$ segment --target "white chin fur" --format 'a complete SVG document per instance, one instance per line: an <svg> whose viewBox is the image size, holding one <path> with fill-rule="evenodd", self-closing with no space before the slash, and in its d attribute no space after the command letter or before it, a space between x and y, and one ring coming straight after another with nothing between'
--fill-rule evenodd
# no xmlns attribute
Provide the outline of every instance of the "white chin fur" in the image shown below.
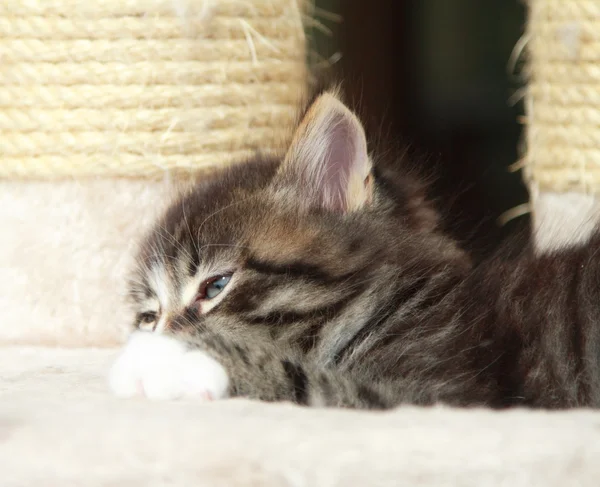
<svg viewBox="0 0 600 487"><path fill-rule="evenodd" d="M187 348L186 344L171 337L139 331L133 333L109 373L109 385L115 396L124 397L144 396L150 399L165 400L181 398L196 398L200 400L215 400L227 397L229 382L227 373L223 366L203 351Z"/></svg>

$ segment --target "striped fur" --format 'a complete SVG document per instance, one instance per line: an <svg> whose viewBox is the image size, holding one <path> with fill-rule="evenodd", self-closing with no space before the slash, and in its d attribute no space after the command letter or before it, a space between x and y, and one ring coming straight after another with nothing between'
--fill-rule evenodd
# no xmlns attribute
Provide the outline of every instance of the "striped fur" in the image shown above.
<svg viewBox="0 0 600 487"><path fill-rule="evenodd" d="M597 406L600 402L600 310L596 296L600 267L595 263L600 237L585 246L538 258L526 248L515 257L503 254L475 268L455 243L437 230L435 214L426 200L423 185L394 165L362 153L336 146L329 150L323 144L338 144L363 133L356 119L330 95L308 110L285 162L258 158L217 174L174 203L141 246L138 268L131 281L131 294L136 306L136 327L177 335L194 347L202 348L223 364L231 376L230 394L269 400L289 400L302 404L385 409L403 403L506 407L520 405L547 407ZM198 287L211 276L232 273L231 281L215 299L199 304L194 300ZM333 141L317 136L318 151L308 146L334 115L314 112L335 109L342 139ZM303 160L301 154L317 154L319 161ZM307 164L330 164L325 169L307 168ZM335 158L358 158L348 164Z"/></svg>

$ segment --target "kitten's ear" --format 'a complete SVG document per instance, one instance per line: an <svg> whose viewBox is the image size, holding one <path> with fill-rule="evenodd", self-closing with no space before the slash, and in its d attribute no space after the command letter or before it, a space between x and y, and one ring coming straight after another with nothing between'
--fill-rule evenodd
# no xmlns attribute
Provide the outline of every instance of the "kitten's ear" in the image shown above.
<svg viewBox="0 0 600 487"><path fill-rule="evenodd" d="M294 134L291 144L275 181L276 185L292 191L308 206L317 206L343 213L358 209L369 203L372 198L371 162L368 153L364 129L355 115L332 93L324 93L317 98L309 108Z"/></svg>

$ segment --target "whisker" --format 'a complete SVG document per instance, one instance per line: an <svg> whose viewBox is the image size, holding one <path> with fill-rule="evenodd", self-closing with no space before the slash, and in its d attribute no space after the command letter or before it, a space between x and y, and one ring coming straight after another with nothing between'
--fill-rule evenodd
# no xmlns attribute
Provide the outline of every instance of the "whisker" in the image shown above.
<svg viewBox="0 0 600 487"><path fill-rule="evenodd" d="M199 248L199 252L207 248L215 247L234 248L247 249L251 247L249 247L244 245L232 244L204 244Z"/></svg>
<svg viewBox="0 0 600 487"><path fill-rule="evenodd" d="M188 250L184 248L182 244L169 232L168 233L167 229L163 226L159 224L157 226L163 233L156 233L159 237L163 238L166 236L169 240L175 247L177 249L188 258L192 261L192 257Z"/></svg>

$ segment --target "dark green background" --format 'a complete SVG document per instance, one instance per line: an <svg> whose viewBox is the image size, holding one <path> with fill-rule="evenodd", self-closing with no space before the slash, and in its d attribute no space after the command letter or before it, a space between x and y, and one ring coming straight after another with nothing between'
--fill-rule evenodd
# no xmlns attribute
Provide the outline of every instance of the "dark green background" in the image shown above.
<svg viewBox="0 0 600 487"><path fill-rule="evenodd" d="M423 164L432 164L440 176L436 189L451 229L465 244L483 252L493 247L516 226L527 224L528 217L522 217L501 228L497 221L501 213L528 200L521 173L510 173L507 168L517 160L522 127L517 123L523 104L510 105L509 100L524 83L516 72L509 72L509 58L523 31L526 13L524 4L516 0L372 0L316 0L317 8L343 15L344 22L337 23L317 15L317 20L331 30L330 34L315 28L307 29L314 53L309 59L311 63L341 52L343 57L336 65L352 97L359 97L373 121L382 120L401 139L426 155Z"/></svg>

